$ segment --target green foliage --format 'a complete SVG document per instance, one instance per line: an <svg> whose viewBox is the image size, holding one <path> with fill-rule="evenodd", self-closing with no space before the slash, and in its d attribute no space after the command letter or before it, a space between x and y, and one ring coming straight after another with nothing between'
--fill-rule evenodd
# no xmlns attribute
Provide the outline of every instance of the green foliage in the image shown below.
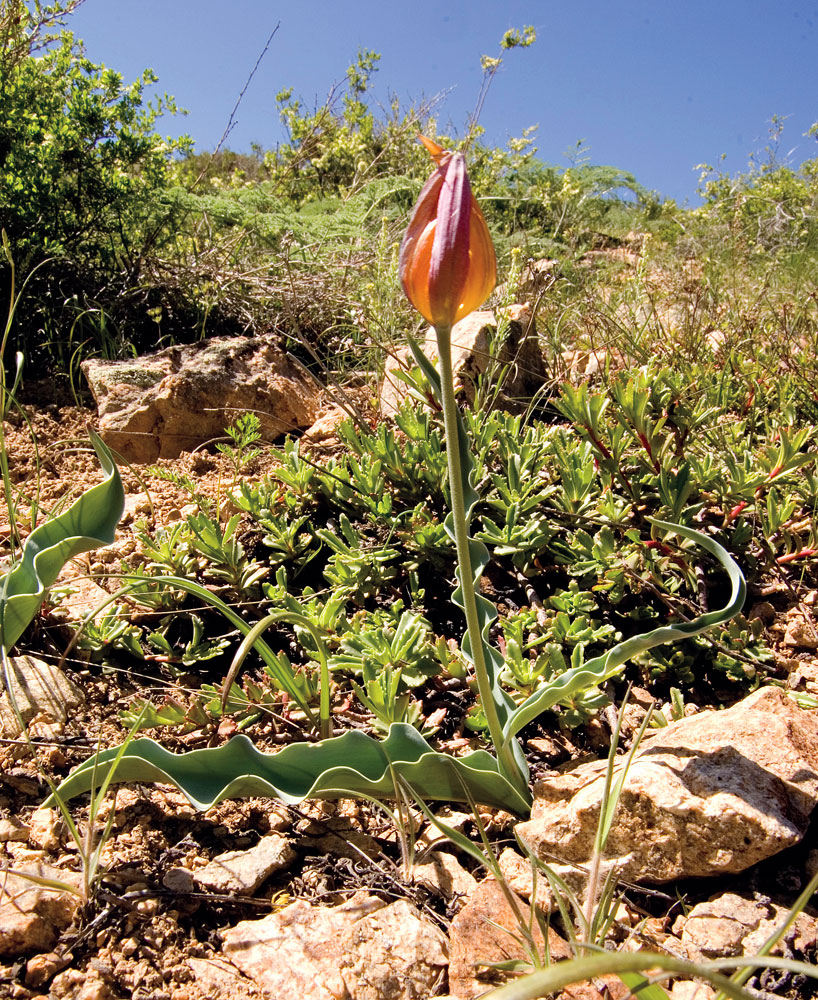
<svg viewBox="0 0 818 1000"><path fill-rule="evenodd" d="M333 668L347 670L364 677L368 668L375 672L394 669L397 684L399 679L403 687L415 688L440 671L440 666L429 636L429 624L418 614L404 611L398 621L396 627L386 626L355 628L342 639L339 653L330 658L330 664Z"/></svg>
<svg viewBox="0 0 818 1000"><path fill-rule="evenodd" d="M760 158L751 154L748 172L732 177L706 164L700 165L700 191L705 203L696 215L728 225L734 234L739 233L749 249L756 251L788 252L798 245L816 249L818 237L818 159L806 160L797 170L782 162L779 156L779 146L785 120L776 114L770 121L770 139Z"/></svg>
<svg viewBox="0 0 818 1000"><path fill-rule="evenodd" d="M18 309L16 342L31 355L36 344L31 332L26 343L22 331L61 326L60 337L64 341L75 317L92 315L87 304L101 286L122 272L137 273L140 256L159 238L166 242L170 229L160 202L170 182L171 155L189 150L189 140L165 141L155 129L160 115L177 111L171 99L163 98L146 105L143 91L157 79L148 69L135 83L125 85L119 73L88 60L70 31L43 38L42 28L73 7L68 3L35 9L19 0L5 4L1 25L5 44L0 57L0 203L4 205L3 223L21 274L28 274L38 265L48 262ZM96 348L103 348L106 337L98 330ZM48 289L60 279L60 293Z"/></svg>
<svg viewBox="0 0 818 1000"><path fill-rule="evenodd" d="M397 571L393 564L399 553L392 546L367 544L364 538L353 526L344 513L339 518L340 535L329 529L317 529L316 536L333 552L323 573L327 581L334 588L359 604L367 597L373 596L382 586L395 577Z"/></svg>
<svg viewBox="0 0 818 1000"><path fill-rule="evenodd" d="M115 604L105 610L102 615L86 624L80 635L78 645L80 649L89 650L94 654L108 656L114 650L123 651L140 660L145 655L140 642L142 634L140 629L129 623L125 605Z"/></svg>
<svg viewBox="0 0 818 1000"><path fill-rule="evenodd" d="M0 126L3 155L0 177L0 197L8 208L3 222L22 269L26 270L44 257L77 254L99 266L120 264L132 253L146 220L145 204L168 180L168 147L153 131L163 106L143 107L143 89L156 80L149 70L134 84L124 86L120 74L86 59L70 33L64 34L59 45L40 56L28 57L4 75L0 89Z"/></svg>
<svg viewBox="0 0 818 1000"><path fill-rule="evenodd" d="M198 614L191 614L186 617L191 626L191 634L184 643L171 642L168 635L175 623L174 617L167 618L160 629L147 635L146 642L155 652L155 657L166 664L178 664L182 667L187 668L221 655L229 647L229 642L224 636L213 639L206 638L204 620Z"/></svg>
<svg viewBox="0 0 818 1000"><path fill-rule="evenodd" d="M90 488L63 513L40 524L27 538L20 556L0 578L0 645L6 653L17 641L34 618L46 595L47 590L55 581L66 562L78 554L113 541L115 529L124 508L124 493L120 477L110 452L98 436L91 432L93 445L105 475L102 482Z"/></svg>
<svg viewBox="0 0 818 1000"><path fill-rule="evenodd" d="M234 479L234 485L243 469L256 458L260 455L261 451L256 445L261 440L260 419L255 413L246 413L238 416L233 424L226 428L225 432L229 439L229 443L219 442L216 445L217 450L228 457L233 467Z"/></svg>

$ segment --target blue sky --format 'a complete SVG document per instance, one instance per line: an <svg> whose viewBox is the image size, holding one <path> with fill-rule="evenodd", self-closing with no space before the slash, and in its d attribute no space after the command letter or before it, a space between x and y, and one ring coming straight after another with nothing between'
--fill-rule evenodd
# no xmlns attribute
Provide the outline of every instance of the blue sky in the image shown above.
<svg viewBox="0 0 818 1000"><path fill-rule="evenodd" d="M480 91L480 55L497 55L500 37L507 28L533 24L539 37L533 48L508 52L489 94L481 118L488 141L502 145L536 123L538 155L547 162L564 163L563 153L584 138L592 162L610 164L632 171L643 185L682 202L696 203L697 164L707 162L733 173L745 169L751 152L760 152L767 142L770 116L787 116L779 153L795 163L818 155L818 142L802 136L818 117L818 0L651 0L577 0L572 4L532 0L288 0L86 0L68 24L86 43L88 55L132 79L149 66L159 75L158 90L172 94L189 115L161 126L168 135L187 131L200 151L216 147L239 93L270 31L280 26L243 101L227 146L247 151L252 141L271 148L286 138L276 114L275 94L290 86L309 109L321 104L362 47L382 55L372 95L383 104L394 94L405 104L443 95L436 115L461 132Z"/></svg>

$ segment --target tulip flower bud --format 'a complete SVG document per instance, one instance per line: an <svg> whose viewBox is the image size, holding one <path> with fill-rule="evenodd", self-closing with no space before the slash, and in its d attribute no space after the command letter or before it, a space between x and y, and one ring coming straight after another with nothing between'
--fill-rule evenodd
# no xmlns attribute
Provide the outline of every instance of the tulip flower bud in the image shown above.
<svg viewBox="0 0 818 1000"><path fill-rule="evenodd" d="M472 194L462 153L450 153L427 138L420 136L438 166L421 191L401 246L399 274L406 295L418 311L435 327L448 328L483 303L494 287L496 280L496 263L493 245L482 213Z"/></svg>

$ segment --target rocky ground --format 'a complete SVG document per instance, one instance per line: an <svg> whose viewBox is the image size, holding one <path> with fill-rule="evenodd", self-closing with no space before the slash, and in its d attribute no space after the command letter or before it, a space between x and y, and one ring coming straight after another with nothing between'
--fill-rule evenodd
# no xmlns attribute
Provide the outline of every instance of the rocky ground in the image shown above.
<svg viewBox="0 0 818 1000"><path fill-rule="evenodd" d="M29 725L31 744L21 741L6 710L0 720L0 997L142 998L146 1000L199 1000L220 997L380 1000L384 998L477 997L502 977L489 964L523 957L518 922L507 894L476 862L442 840L418 813L421 834L413 866L402 863L395 827L365 801L311 802L294 809L266 799L232 800L199 814L176 791L156 786L122 787L97 815L97 829L105 825L97 875L87 899L83 895L83 866L89 844L75 841L58 811L41 808L49 779L60 779L99 743L110 746L123 738L119 710L154 688L155 679L135 672L103 671L75 653L65 660L62 705L34 705ZM692 960L756 952L818 867L818 844L809 817L818 795L818 715L801 709L780 689L766 688L718 717L695 705L686 718L648 738L631 775L609 849L622 881L609 947L657 949ZM581 891L598 807L600 768L591 749L603 755L607 732L604 719L579 736L542 733L526 746L539 779L534 815L520 832ZM99 476L96 460L82 442L94 414L61 401L27 407L38 448L22 420L8 427L7 446L16 483L41 483L38 502L45 510L68 502ZM77 592L53 612L47 607L27 649L55 662L67 641L66 619L76 619L99 600L98 578L135 551L134 520L165 526L183 515L190 498L168 482L143 477L138 467L122 470L129 501L116 544L77 560L70 570ZM773 587L752 597L793 692L814 693L818 687L814 592L791 595ZM485 810L481 816L522 913L534 891L529 864L518 851L511 816ZM206 449L170 461L215 495L229 478L224 458ZM818 952L818 920L808 907L777 946L780 954L814 963ZM809 996L814 988L803 976L764 972L750 983L764 997ZM570 955L566 931L540 879L537 899L553 914L548 943L553 961ZM160 735L171 750L216 743L232 734L229 720L215 731ZM587 1000L627 994L617 980L575 986L571 995ZM441 807L449 824L475 837L474 816ZM632 736L647 707L637 690L624 729ZM252 734L262 748L273 750L281 735L260 725ZM71 808L81 832L88 820L88 803ZM688 1000L691 984L677 980L672 994ZM57 891L42 880L63 882L76 891Z"/></svg>

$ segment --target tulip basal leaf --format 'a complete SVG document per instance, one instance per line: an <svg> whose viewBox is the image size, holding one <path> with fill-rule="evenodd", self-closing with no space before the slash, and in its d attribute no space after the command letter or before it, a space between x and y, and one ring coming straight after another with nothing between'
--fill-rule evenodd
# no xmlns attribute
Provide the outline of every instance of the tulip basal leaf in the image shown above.
<svg viewBox="0 0 818 1000"><path fill-rule="evenodd" d="M113 542L116 527L124 509L124 491L117 467L108 448L94 432L90 431L91 440L105 475L104 480L83 493L68 510L34 529L25 541L20 558L0 580L0 644L7 651L14 645L36 614L45 597L47 590L56 580L64 565L78 554Z"/></svg>
<svg viewBox="0 0 818 1000"><path fill-rule="evenodd" d="M425 800L465 801L464 785L476 801L524 815L530 807L499 772L496 759L485 751L476 751L460 759L434 751L413 726L395 722L382 742L356 730L315 744L295 743L269 755L258 750L246 736L236 736L223 746L173 754L148 737L135 740L122 751L116 748L103 751L74 770L58 788L58 795L66 800L100 785L113 769L112 782L152 781L173 783L198 809L206 809L227 798L269 795L293 805L305 799L351 797L359 794L394 799L396 776Z"/></svg>

